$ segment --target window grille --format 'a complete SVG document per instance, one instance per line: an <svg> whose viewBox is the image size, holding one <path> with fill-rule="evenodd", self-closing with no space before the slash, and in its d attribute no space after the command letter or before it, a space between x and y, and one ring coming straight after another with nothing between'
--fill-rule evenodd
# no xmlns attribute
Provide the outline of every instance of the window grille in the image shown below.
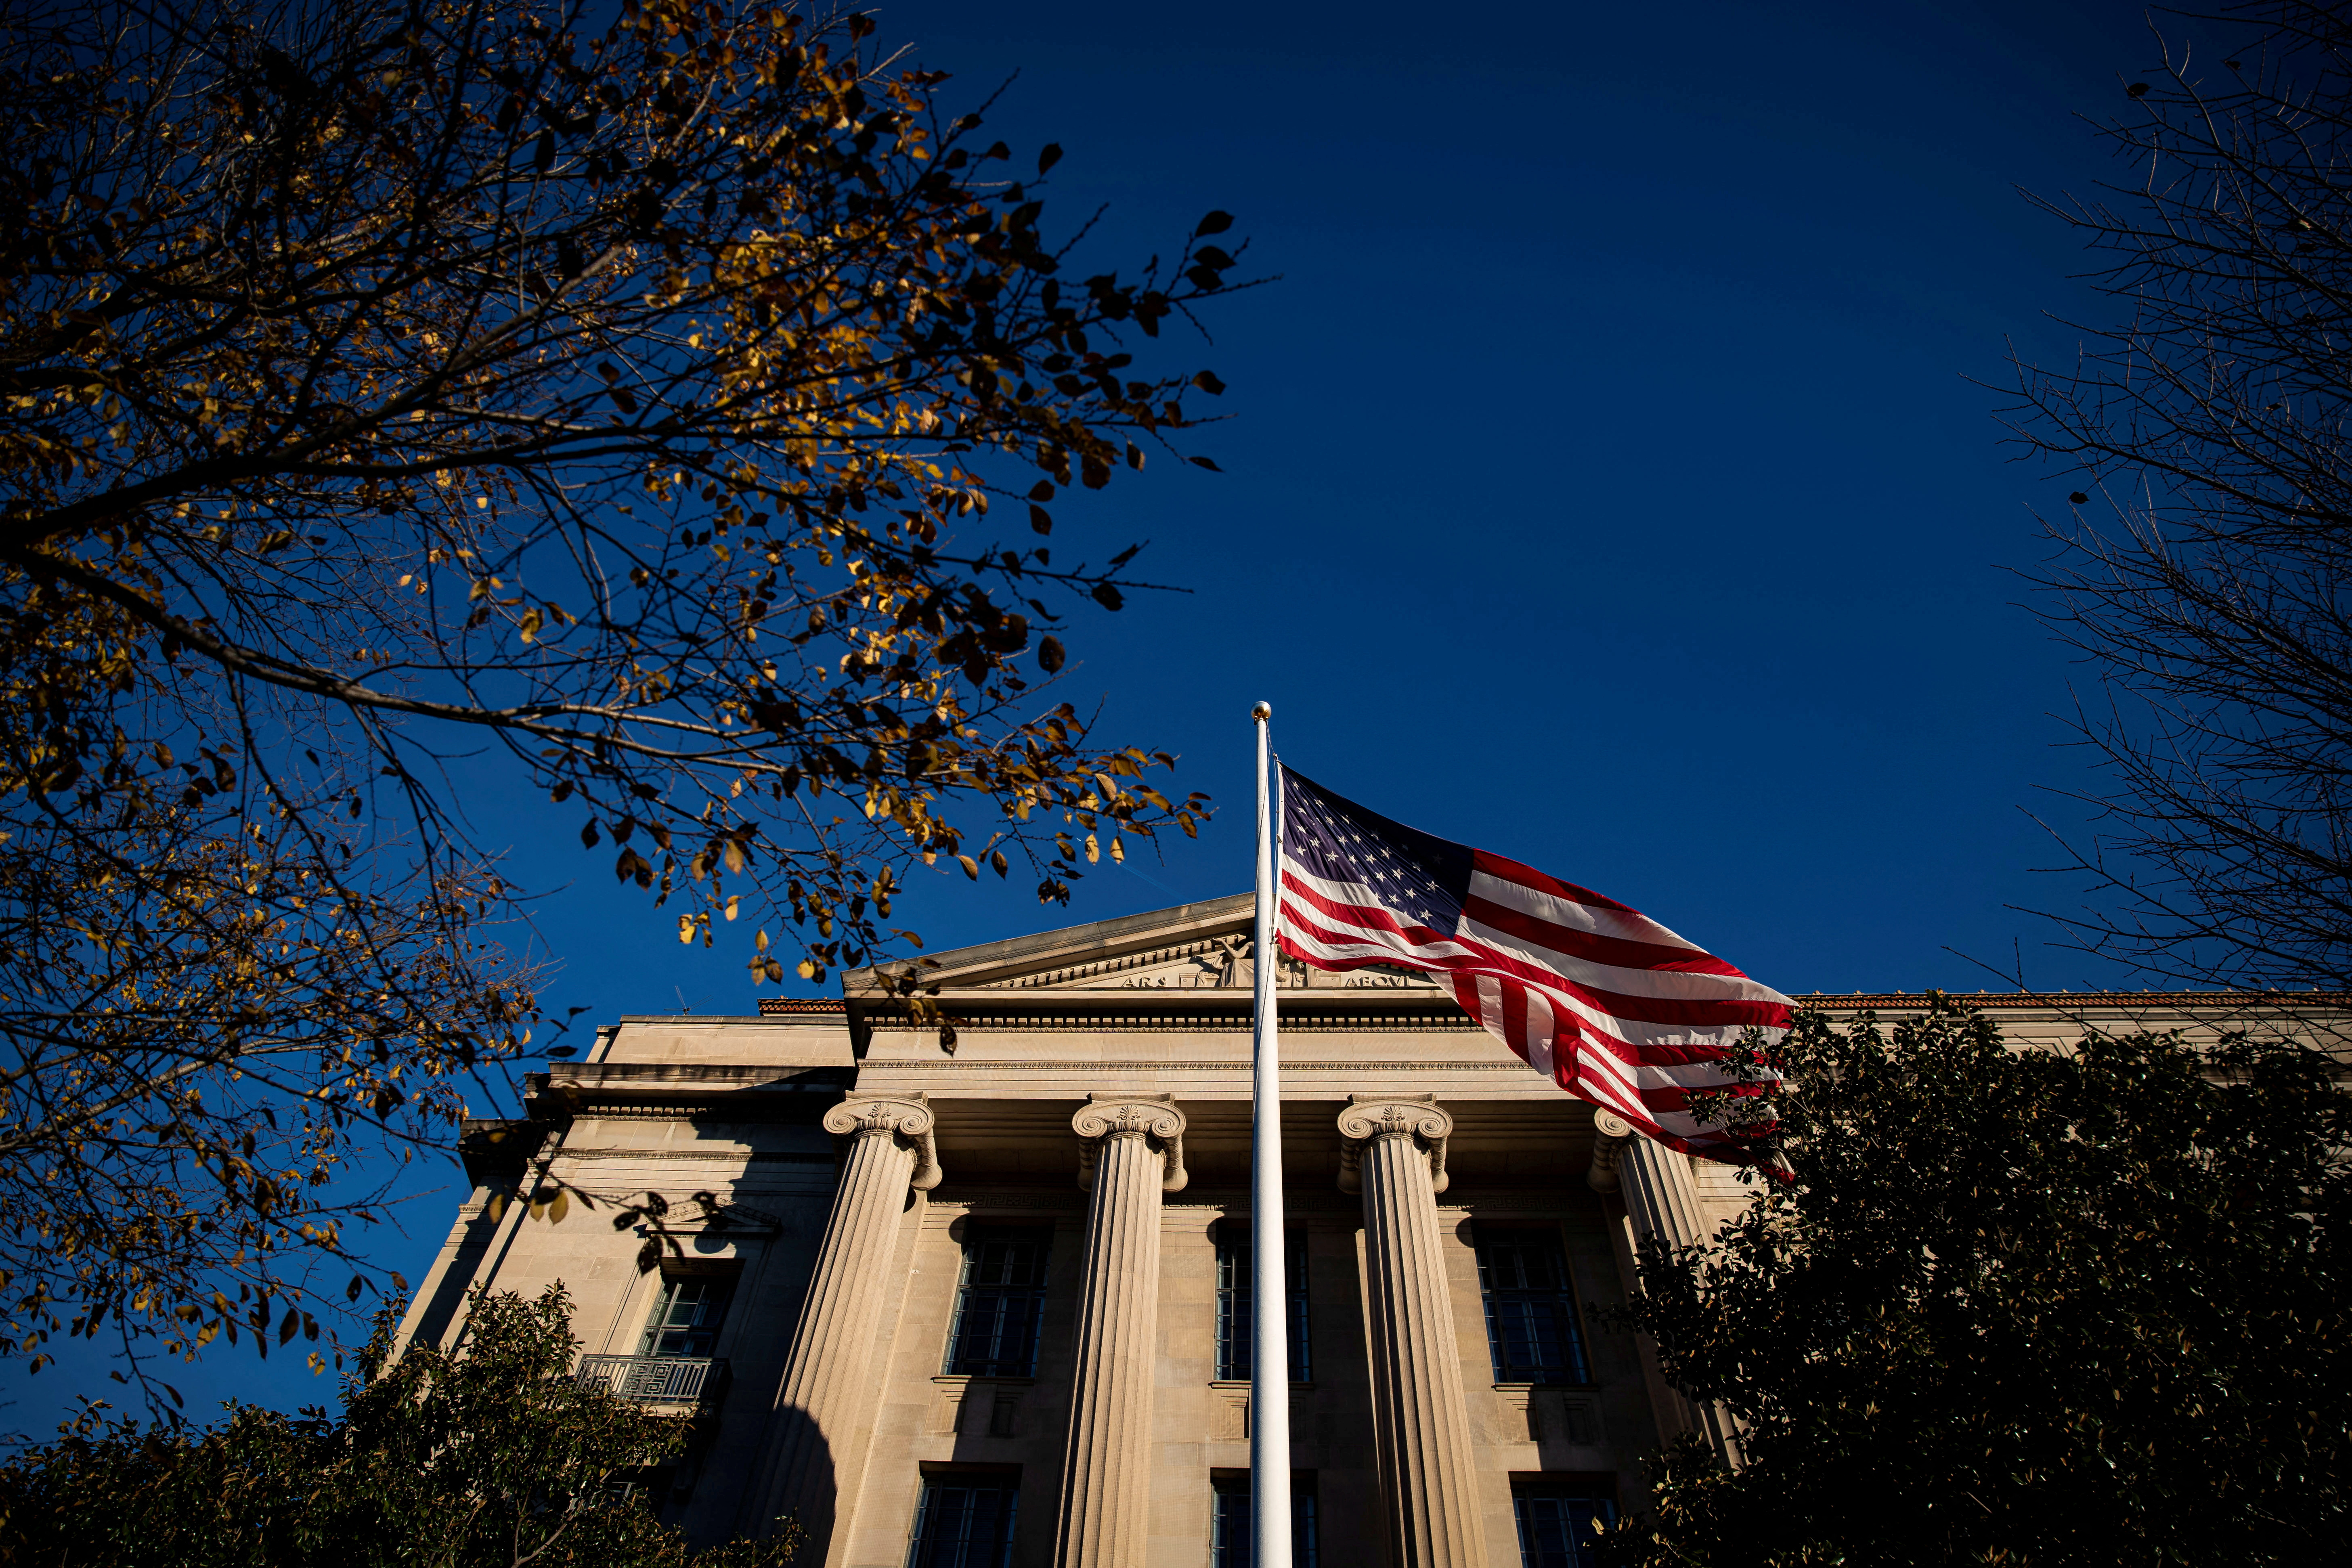
<svg viewBox="0 0 2352 1568"><path fill-rule="evenodd" d="M1250 1230L1244 1225L1221 1224L1217 1231L1217 1379L1232 1381L1246 1380L1252 1376L1252 1327ZM1287 1349L1290 1382L1312 1382L1311 1371L1305 1240L1303 1233L1293 1231L1286 1236L1285 1271L1287 1300Z"/></svg>
<svg viewBox="0 0 2352 1568"><path fill-rule="evenodd" d="M1248 1471L1221 1471L1213 1473L1212 1568L1251 1568L1251 1477ZM1318 1517L1314 1471L1292 1472L1292 1568L1319 1568Z"/></svg>
<svg viewBox="0 0 2352 1568"><path fill-rule="evenodd" d="M1615 1510L1609 1483L1588 1479L1539 1476L1513 1477L1513 1500L1523 1568L1593 1568L1598 1561L1594 1540L1596 1530L1614 1521Z"/></svg>
<svg viewBox="0 0 2352 1568"><path fill-rule="evenodd" d="M1547 1232L1481 1229L1478 1235L1478 1267L1495 1375L1498 1382L1587 1384L1590 1380L1585 1351L1572 1300L1572 1287L1559 1237Z"/></svg>
<svg viewBox="0 0 2352 1568"><path fill-rule="evenodd" d="M944 1369L947 1373L982 1376L1034 1376L1038 1341L1044 1309L1050 1231L976 1226L968 1231L958 1308Z"/></svg>
<svg viewBox="0 0 2352 1568"><path fill-rule="evenodd" d="M638 1353L642 1356L710 1357L731 1295L733 1280L721 1276L694 1275L665 1279L661 1295L644 1334Z"/></svg>
<svg viewBox="0 0 2352 1568"><path fill-rule="evenodd" d="M1018 1499L1017 1477L943 1472L926 1476L910 1542L908 1568L1009 1568Z"/></svg>

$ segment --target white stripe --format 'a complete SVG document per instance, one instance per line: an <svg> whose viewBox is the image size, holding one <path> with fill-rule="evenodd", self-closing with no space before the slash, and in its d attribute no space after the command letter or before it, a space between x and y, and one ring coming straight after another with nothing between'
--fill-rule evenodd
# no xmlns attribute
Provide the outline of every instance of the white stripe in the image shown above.
<svg viewBox="0 0 2352 1568"><path fill-rule="evenodd" d="M1503 998L1500 982L1493 976L1480 975L1476 982L1476 992L1479 1002L1479 1020L1488 1032L1507 1040L1503 1010Z"/></svg>
<svg viewBox="0 0 2352 1568"><path fill-rule="evenodd" d="M1478 973L1473 953L1449 943L1446 950L1433 956L1430 950L1374 933L1360 939L1327 937L1306 926L1303 916L1295 910L1285 922L1282 936L1295 945L1326 960L1375 959L1433 973Z"/></svg>
<svg viewBox="0 0 2352 1568"><path fill-rule="evenodd" d="M1376 889L1360 882L1324 878L1307 870L1286 858L1282 866L1283 877L1291 879L1336 903L1356 908L1381 910L1404 924L1417 923L1397 909Z"/></svg>
<svg viewBox="0 0 2352 1568"><path fill-rule="evenodd" d="M1527 1058L1532 1067L1549 1078L1556 1078L1555 1032L1554 1015L1541 992L1530 987L1524 989L1528 1048Z"/></svg>
<svg viewBox="0 0 2352 1568"><path fill-rule="evenodd" d="M1585 904L1481 870L1474 870L1468 889L1470 896L1508 907L1556 924L1609 937L1680 948L1696 952L1704 951L1638 911L1620 910Z"/></svg>

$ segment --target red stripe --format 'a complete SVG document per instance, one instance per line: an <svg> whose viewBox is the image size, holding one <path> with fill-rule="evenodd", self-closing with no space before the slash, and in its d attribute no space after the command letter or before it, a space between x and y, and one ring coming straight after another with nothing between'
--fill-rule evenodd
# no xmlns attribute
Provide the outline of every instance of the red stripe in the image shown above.
<svg viewBox="0 0 2352 1568"><path fill-rule="evenodd" d="M1638 910L1581 887L1570 884L1507 858L1486 851L1473 849L1475 869L1580 903L1602 908L1646 920Z"/></svg>
<svg viewBox="0 0 2352 1568"><path fill-rule="evenodd" d="M1339 903L1302 882L1286 868L1281 879L1284 896L1302 901L1323 913L1345 922L1403 937L1413 945L1455 942L1460 939L1417 925L1407 926L1384 907Z"/></svg>
<svg viewBox="0 0 2352 1568"><path fill-rule="evenodd" d="M1444 935L1419 926L1404 927L1386 909L1338 903L1286 878L1286 895L1307 901L1335 922L1403 937L1416 946L1441 942L1470 949L1472 959L1431 957L1415 961L1435 967L1475 972L1529 981L1572 994L1609 1016L1646 1023L1699 1028L1754 1026L1786 1028L1791 1014L1788 1005L1741 998L1702 1000L1633 996L1589 986L1545 965L1503 952L1465 934Z"/></svg>
<svg viewBox="0 0 2352 1568"><path fill-rule="evenodd" d="M1529 1038L1528 1027L1527 987L1516 982L1505 980L1499 983L1499 1006L1501 1011L1502 1037L1522 1060L1528 1060L1530 1054Z"/></svg>

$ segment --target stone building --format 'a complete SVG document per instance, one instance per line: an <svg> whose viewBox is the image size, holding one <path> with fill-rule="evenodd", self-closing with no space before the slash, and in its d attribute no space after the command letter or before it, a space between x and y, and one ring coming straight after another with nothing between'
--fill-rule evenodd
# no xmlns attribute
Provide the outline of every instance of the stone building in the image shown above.
<svg viewBox="0 0 2352 1568"><path fill-rule="evenodd" d="M572 1293L583 1375L695 1422L689 1457L644 1482L698 1540L756 1531L789 1510L813 1532L802 1560L843 1568L1221 1568L1247 1561L1250 898L1246 895L946 952L925 976L949 1022L919 1025L867 975L850 975L842 1001L768 1001L758 1017L630 1017L601 1031L588 1058L533 1079L525 1121L469 1128L467 1166L477 1184L401 1328L404 1337L459 1340L469 1285L531 1294L560 1279ZM1730 1439L1662 1383L1641 1342L1592 1310L1624 1296L1636 1237L1700 1238L1747 1194L1734 1170L1674 1155L1557 1090L1419 976L1375 970L1339 975L1286 966L1281 977L1296 1548L1301 1563L1566 1568L1591 1521L1638 1503L1642 1460L1676 1431ZM2263 999L2146 994L1979 997L2016 1037L2062 1041L2084 1026L2239 1026ZM676 1247L641 1272L644 1239L577 1207L559 1224L487 1205L491 1186L552 1183L616 1200L661 1194ZM1923 1003L1899 994L1805 1000L1894 1015Z"/></svg>

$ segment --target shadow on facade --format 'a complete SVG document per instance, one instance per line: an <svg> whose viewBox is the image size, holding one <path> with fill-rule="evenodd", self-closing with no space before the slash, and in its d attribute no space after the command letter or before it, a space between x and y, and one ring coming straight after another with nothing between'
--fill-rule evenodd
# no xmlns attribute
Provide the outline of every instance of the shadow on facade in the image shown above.
<svg viewBox="0 0 2352 1568"><path fill-rule="evenodd" d="M734 1534L761 1540L782 1532L786 1517L796 1519L804 1532L804 1540L794 1558L794 1568L823 1568L835 1521L838 1485L831 1446L805 1410L777 1408L771 1422L771 1448L776 1463L758 1467L738 1509Z"/></svg>

